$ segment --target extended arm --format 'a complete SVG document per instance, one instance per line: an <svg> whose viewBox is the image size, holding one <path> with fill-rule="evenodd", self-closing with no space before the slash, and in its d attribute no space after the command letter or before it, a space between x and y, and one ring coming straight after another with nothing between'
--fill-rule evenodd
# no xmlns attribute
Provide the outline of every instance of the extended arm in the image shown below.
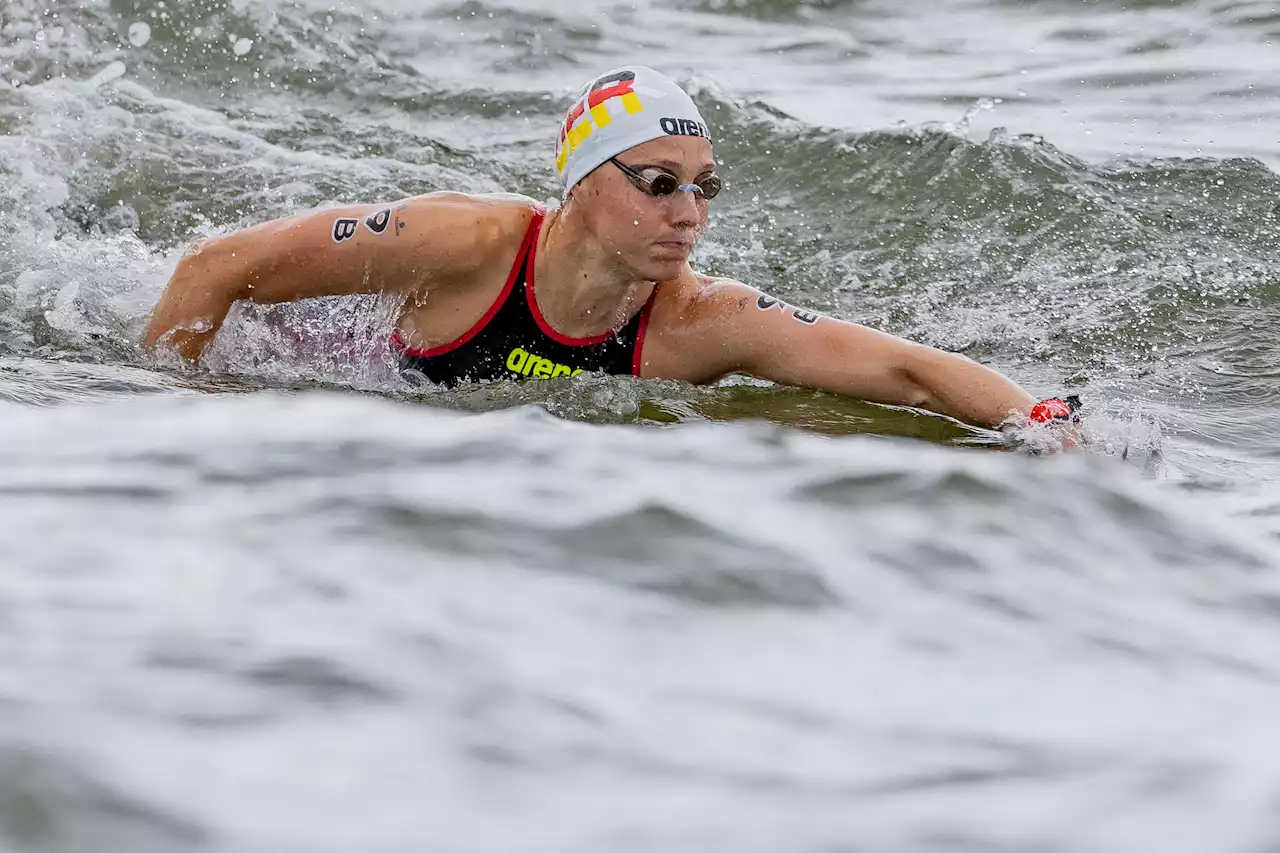
<svg viewBox="0 0 1280 853"><path fill-rule="evenodd" d="M743 372L775 382L830 391L878 403L912 406L941 413L972 424L995 428L1016 412L1028 413L1036 400L1004 376L963 356L934 349L856 324L821 316L784 303L737 282L718 282L700 287L689 299L672 299L654 321L652 347L646 343L644 375L663 375L707 382L730 372Z"/></svg>
<svg viewBox="0 0 1280 853"><path fill-rule="evenodd" d="M269 304L313 297L389 291L411 292L456 278L477 262L476 240L488 230L485 220L493 215L484 201L458 194L434 194L391 205L362 205L320 211L266 223L199 243L182 258L153 313L142 343L151 348L162 342L190 360L197 360L220 327L233 303L242 298Z"/></svg>

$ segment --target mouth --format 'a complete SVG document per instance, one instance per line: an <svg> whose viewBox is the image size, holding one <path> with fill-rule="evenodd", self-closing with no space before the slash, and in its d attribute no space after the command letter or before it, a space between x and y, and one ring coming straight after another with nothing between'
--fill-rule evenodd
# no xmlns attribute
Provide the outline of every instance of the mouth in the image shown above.
<svg viewBox="0 0 1280 853"><path fill-rule="evenodd" d="M693 241L685 240L668 240L664 241L657 241L653 244L659 248L667 251L687 253L693 249L694 245Z"/></svg>

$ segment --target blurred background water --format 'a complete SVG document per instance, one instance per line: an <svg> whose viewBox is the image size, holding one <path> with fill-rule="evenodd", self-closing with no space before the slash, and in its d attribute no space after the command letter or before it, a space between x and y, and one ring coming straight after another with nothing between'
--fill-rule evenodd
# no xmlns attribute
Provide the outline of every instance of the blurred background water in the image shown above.
<svg viewBox="0 0 1280 853"><path fill-rule="evenodd" d="M1280 851L1280 662L1280 416L1279 9L1264 2L766 0L213 2L6 0L0 25L0 847L25 851L954 851ZM712 388L604 377L424 393L401 384L389 366L385 338L398 306L374 297L238 308L200 370L155 361L136 339L188 241L312 207L454 189L556 197L551 141L570 96L594 73L628 61L652 64L686 83L710 121L727 186L695 263L801 304L972 356L1009 374L1038 396L1080 392L1089 407L1088 447L1071 455L1039 456L943 418L737 379Z"/></svg>

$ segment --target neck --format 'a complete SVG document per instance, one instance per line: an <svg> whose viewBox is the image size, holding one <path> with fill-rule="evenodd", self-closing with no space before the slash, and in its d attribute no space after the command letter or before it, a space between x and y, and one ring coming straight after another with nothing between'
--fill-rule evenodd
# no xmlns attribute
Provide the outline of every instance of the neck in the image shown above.
<svg viewBox="0 0 1280 853"><path fill-rule="evenodd" d="M539 309L549 324L557 331L570 337L592 337L623 326L649 297L654 282L638 278L617 262L616 254L606 249L572 206L568 206L549 212L542 228L535 269L535 292Z"/></svg>

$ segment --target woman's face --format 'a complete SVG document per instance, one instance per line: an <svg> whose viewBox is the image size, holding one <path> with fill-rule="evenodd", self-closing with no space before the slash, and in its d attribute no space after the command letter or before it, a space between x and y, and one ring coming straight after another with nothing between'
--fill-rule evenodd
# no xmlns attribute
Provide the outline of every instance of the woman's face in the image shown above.
<svg viewBox="0 0 1280 853"><path fill-rule="evenodd" d="M709 202L696 193L679 190L668 196L654 197L634 185L624 172L611 162L605 162L573 189L573 200L582 203L592 228L604 248L615 253L618 261L641 279L659 281L674 279L681 274L707 223ZM670 136L641 144L617 156L618 161L647 178L664 171L674 176L681 185L691 184L710 175L715 165L710 142L704 138L685 136Z"/></svg>

